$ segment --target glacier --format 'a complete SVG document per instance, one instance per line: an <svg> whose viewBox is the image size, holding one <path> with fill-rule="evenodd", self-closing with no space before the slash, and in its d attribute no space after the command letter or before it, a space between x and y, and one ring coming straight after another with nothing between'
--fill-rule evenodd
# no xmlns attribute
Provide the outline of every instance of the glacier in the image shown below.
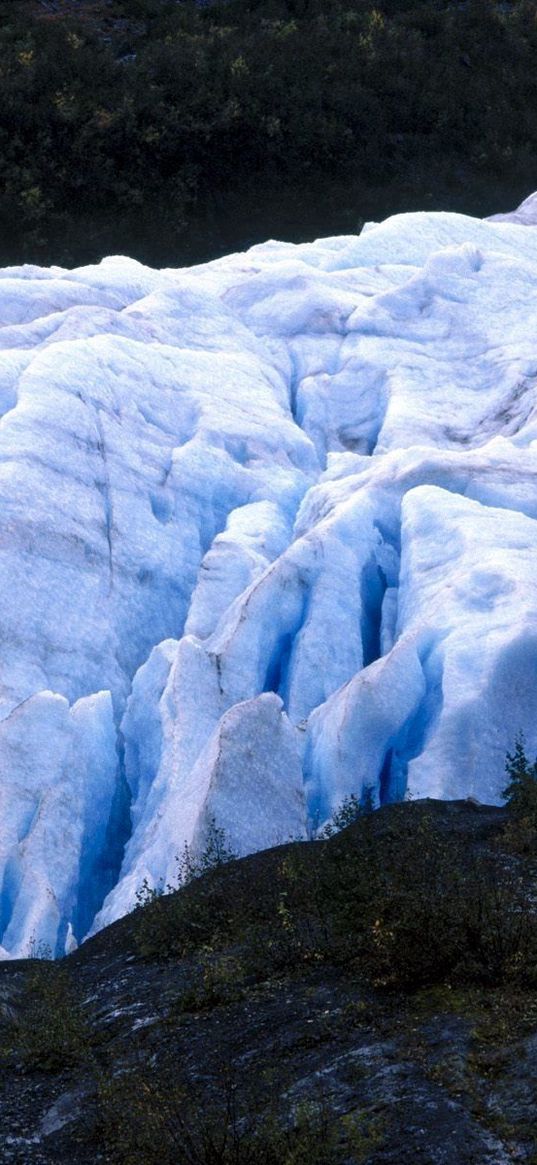
<svg viewBox="0 0 537 1165"><path fill-rule="evenodd" d="M0 957L21 957L46 946L57 955L132 909L141 886L173 884L184 843L198 851L215 821L238 855L314 834L349 795L370 795L376 805L408 796L502 801L505 754L523 732L530 752L537 752L537 320L537 194L516 211L483 221L451 213L411 213L366 225L361 234L296 245L272 241L198 267L156 271L122 256L74 270L25 266L0 271Z"/></svg>

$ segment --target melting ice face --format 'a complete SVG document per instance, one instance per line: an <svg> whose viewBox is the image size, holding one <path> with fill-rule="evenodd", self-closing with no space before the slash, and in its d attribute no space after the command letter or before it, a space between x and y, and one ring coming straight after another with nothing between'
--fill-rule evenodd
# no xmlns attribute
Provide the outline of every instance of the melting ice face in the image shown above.
<svg viewBox="0 0 537 1165"><path fill-rule="evenodd" d="M192 270L155 272L123 257L74 271L22 267L0 273L0 942L8 955L25 955L34 939L57 951L129 910L142 881L172 880L182 843L199 846L213 817L236 852L245 853L312 832L349 795L370 788L377 803L405 795L501 799L505 753L520 730L537 749L537 239L530 200L512 221L483 222L451 214L406 214L347 237L298 246L270 243Z"/></svg>

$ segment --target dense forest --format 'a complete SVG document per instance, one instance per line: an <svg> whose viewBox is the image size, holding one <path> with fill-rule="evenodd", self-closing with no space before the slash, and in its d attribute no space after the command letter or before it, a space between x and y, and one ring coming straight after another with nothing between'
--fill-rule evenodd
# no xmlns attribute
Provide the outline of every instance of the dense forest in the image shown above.
<svg viewBox="0 0 537 1165"><path fill-rule="evenodd" d="M190 263L273 236L297 240L359 229L362 220L406 209L451 208L481 215L512 207L537 186L537 7L536 0L437 2L431 0L217 0L196 4L157 0L5 0L0 3L0 262L82 263L121 250L156 265Z"/></svg>

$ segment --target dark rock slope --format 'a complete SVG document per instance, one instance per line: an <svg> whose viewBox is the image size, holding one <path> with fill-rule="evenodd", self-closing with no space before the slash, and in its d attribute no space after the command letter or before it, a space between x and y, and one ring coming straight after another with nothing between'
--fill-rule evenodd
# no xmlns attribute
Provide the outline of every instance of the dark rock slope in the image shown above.
<svg viewBox="0 0 537 1165"><path fill-rule="evenodd" d="M59 965L37 959L0 966L1 1051L0 1154L1 1162L85 1164L102 1161L154 1165L329 1165L333 1162L378 1165L494 1165L537 1160L537 995L533 981L532 840L511 825L505 811L469 803L424 802L386 807L323 843L286 845L213 871L174 895L159 899L104 931Z"/></svg>

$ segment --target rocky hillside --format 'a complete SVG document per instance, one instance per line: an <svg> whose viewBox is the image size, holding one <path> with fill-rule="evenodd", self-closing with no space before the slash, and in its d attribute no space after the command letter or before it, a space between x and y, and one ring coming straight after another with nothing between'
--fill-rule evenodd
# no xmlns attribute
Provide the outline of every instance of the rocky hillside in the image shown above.
<svg viewBox="0 0 537 1165"><path fill-rule="evenodd" d="M503 810L467 803L421 802L383 808L325 842L289 845L214 869L175 895L158 898L97 936L59 965L37 960L4 964L0 971L1 1036L0 1137L2 1161L22 1165L113 1163L123 1165L417 1165L502 1165L534 1161L537 1148L535 1113L537 1016L535 915L526 894L534 875L535 834Z"/></svg>

